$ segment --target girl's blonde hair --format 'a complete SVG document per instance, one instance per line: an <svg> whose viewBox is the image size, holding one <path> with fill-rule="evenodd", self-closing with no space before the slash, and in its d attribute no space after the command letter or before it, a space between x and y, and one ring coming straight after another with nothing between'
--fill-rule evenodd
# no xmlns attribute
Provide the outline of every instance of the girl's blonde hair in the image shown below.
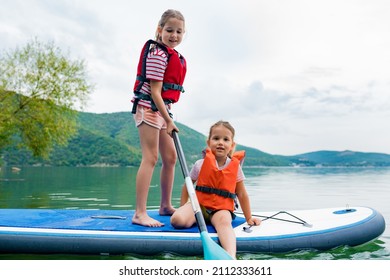
<svg viewBox="0 0 390 280"><path fill-rule="evenodd" d="M232 139L234 142L235 130L234 128L229 122L221 120L211 126L209 132L208 140L210 140L212 135L212 132L215 127L222 126L228 129L232 134ZM234 149L233 149L229 152L228 156L231 157L234 152Z"/></svg>
<svg viewBox="0 0 390 280"><path fill-rule="evenodd" d="M156 31L155 37L157 42L161 41L161 38L159 36L158 28L160 28L162 29L170 18L175 18L182 21L185 23L185 20L184 17L181 12L173 9L167 9L162 15L158 23L158 27ZM184 27L185 25L184 23Z"/></svg>

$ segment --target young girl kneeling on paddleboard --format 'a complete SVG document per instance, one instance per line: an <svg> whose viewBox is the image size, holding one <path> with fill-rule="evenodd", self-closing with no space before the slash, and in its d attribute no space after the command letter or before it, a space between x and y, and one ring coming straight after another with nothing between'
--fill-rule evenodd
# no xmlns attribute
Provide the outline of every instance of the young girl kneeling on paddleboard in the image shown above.
<svg viewBox="0 0 390 280"><path fill-rule="evenodd" d="M237 197L243 212L246 220L249 225L259 225L262 220L252 217L249 198L244 185L244 175L239 162L244 158L244 151L233 153L235 146L234 138L235 130L228 122L220 121L211 126L207 143L208 147L206 150L204 158L197 161L190 172L190 176L193 182L196 183L196 192L202 211L205 221L211 223L215 228L217 232L219 240L223 248L234 258L236 254L236 237L231 223L234 218L235 198ZM181 200L181 207L171 216L171 223L174 228L188 228L193 226L196 222L193 209L191 204L188 200L188 193L184 185Z"/></svg>

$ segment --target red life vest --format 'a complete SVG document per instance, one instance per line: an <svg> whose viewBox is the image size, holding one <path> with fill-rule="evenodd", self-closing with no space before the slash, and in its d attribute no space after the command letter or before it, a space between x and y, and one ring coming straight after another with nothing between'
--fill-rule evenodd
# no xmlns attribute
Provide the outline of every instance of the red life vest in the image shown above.
<svg viewBox="0 0 390 280"><path fill-rule="evenodd" d="M236 193L237 176L241 160L245 157L245 151L241 151L234 153L229 164L226 168L219 170L217 165L215 156L210 149L207 149L201 169L197 180L196 193L200 204L206 208L212 210L225 210L234 211L234 200L236 196L235 191Z"/></svg>
<svg viewBox="0 0 390 280"><path fill-rule="evenodd" d="M168 63L164 75L163 82L163 86L161 94L163 99L166 104L175 103L179 100L181 92L184 92L183 85L186 73L186 61L184 57L180 55L177 51L155 41L149 39L145 44L141 52L137 72L137 78L135 82L134 89L135 97L133 111L134 111L137 104L140 99L151 101L153 110L157 111L157 110L150 95L139 92L145 82L150 82L150 80L146 78L146 59L151 49L151 45L156 45L166 53L168 58Z"/></svg>

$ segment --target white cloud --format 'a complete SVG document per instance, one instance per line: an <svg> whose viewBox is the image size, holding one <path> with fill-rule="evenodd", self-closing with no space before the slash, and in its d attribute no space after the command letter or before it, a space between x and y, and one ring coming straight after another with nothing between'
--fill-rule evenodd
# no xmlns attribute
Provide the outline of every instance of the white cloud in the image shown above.
<svg viewBox="0 0 390 280"><path fill-rule="evenodd" d="M390 74L390 19L387 12L390 7L390 2L383 0L347 0L343 1L329 0L266 1L262 0L226 1L222 0L189 2L174 0L168 5L162 1L152 0L146 9L144 3L124 0L98 1L87 0L81 1L12 1L0 0L0 39L5 50L22 45L35 36L42 40L54 40L60 47L70 51L71 55L86 60L92 81L98 84L87 111L98 112L130 111L131 107L130 100L140 50L145 40L153 37L158 20L164 10L174 8L182 11L186 19L186 37L178 49L187 58L189 67L185 85L186 92L174 109L177 120L205 134L211 124L220 119L226 119L236 126L238 142L261 149L266 152L280 154L293 154L322 149L340 150L347 149L390 153L389 105Z"/></svg>

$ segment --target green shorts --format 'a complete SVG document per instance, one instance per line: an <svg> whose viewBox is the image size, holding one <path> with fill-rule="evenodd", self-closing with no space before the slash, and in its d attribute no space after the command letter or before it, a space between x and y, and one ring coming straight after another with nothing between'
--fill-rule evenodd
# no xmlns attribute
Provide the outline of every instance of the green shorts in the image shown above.
<svg viewBox="0 0 390 280"><path fill-rule="evenodd" d="M201 205L200 206L205 222L210 224L211 223L211 219L212 215L221 210L212 210L208 209L205 207ZM236 215L231 211L230 211L232 218L233 221L236 217Z"/></svg>

